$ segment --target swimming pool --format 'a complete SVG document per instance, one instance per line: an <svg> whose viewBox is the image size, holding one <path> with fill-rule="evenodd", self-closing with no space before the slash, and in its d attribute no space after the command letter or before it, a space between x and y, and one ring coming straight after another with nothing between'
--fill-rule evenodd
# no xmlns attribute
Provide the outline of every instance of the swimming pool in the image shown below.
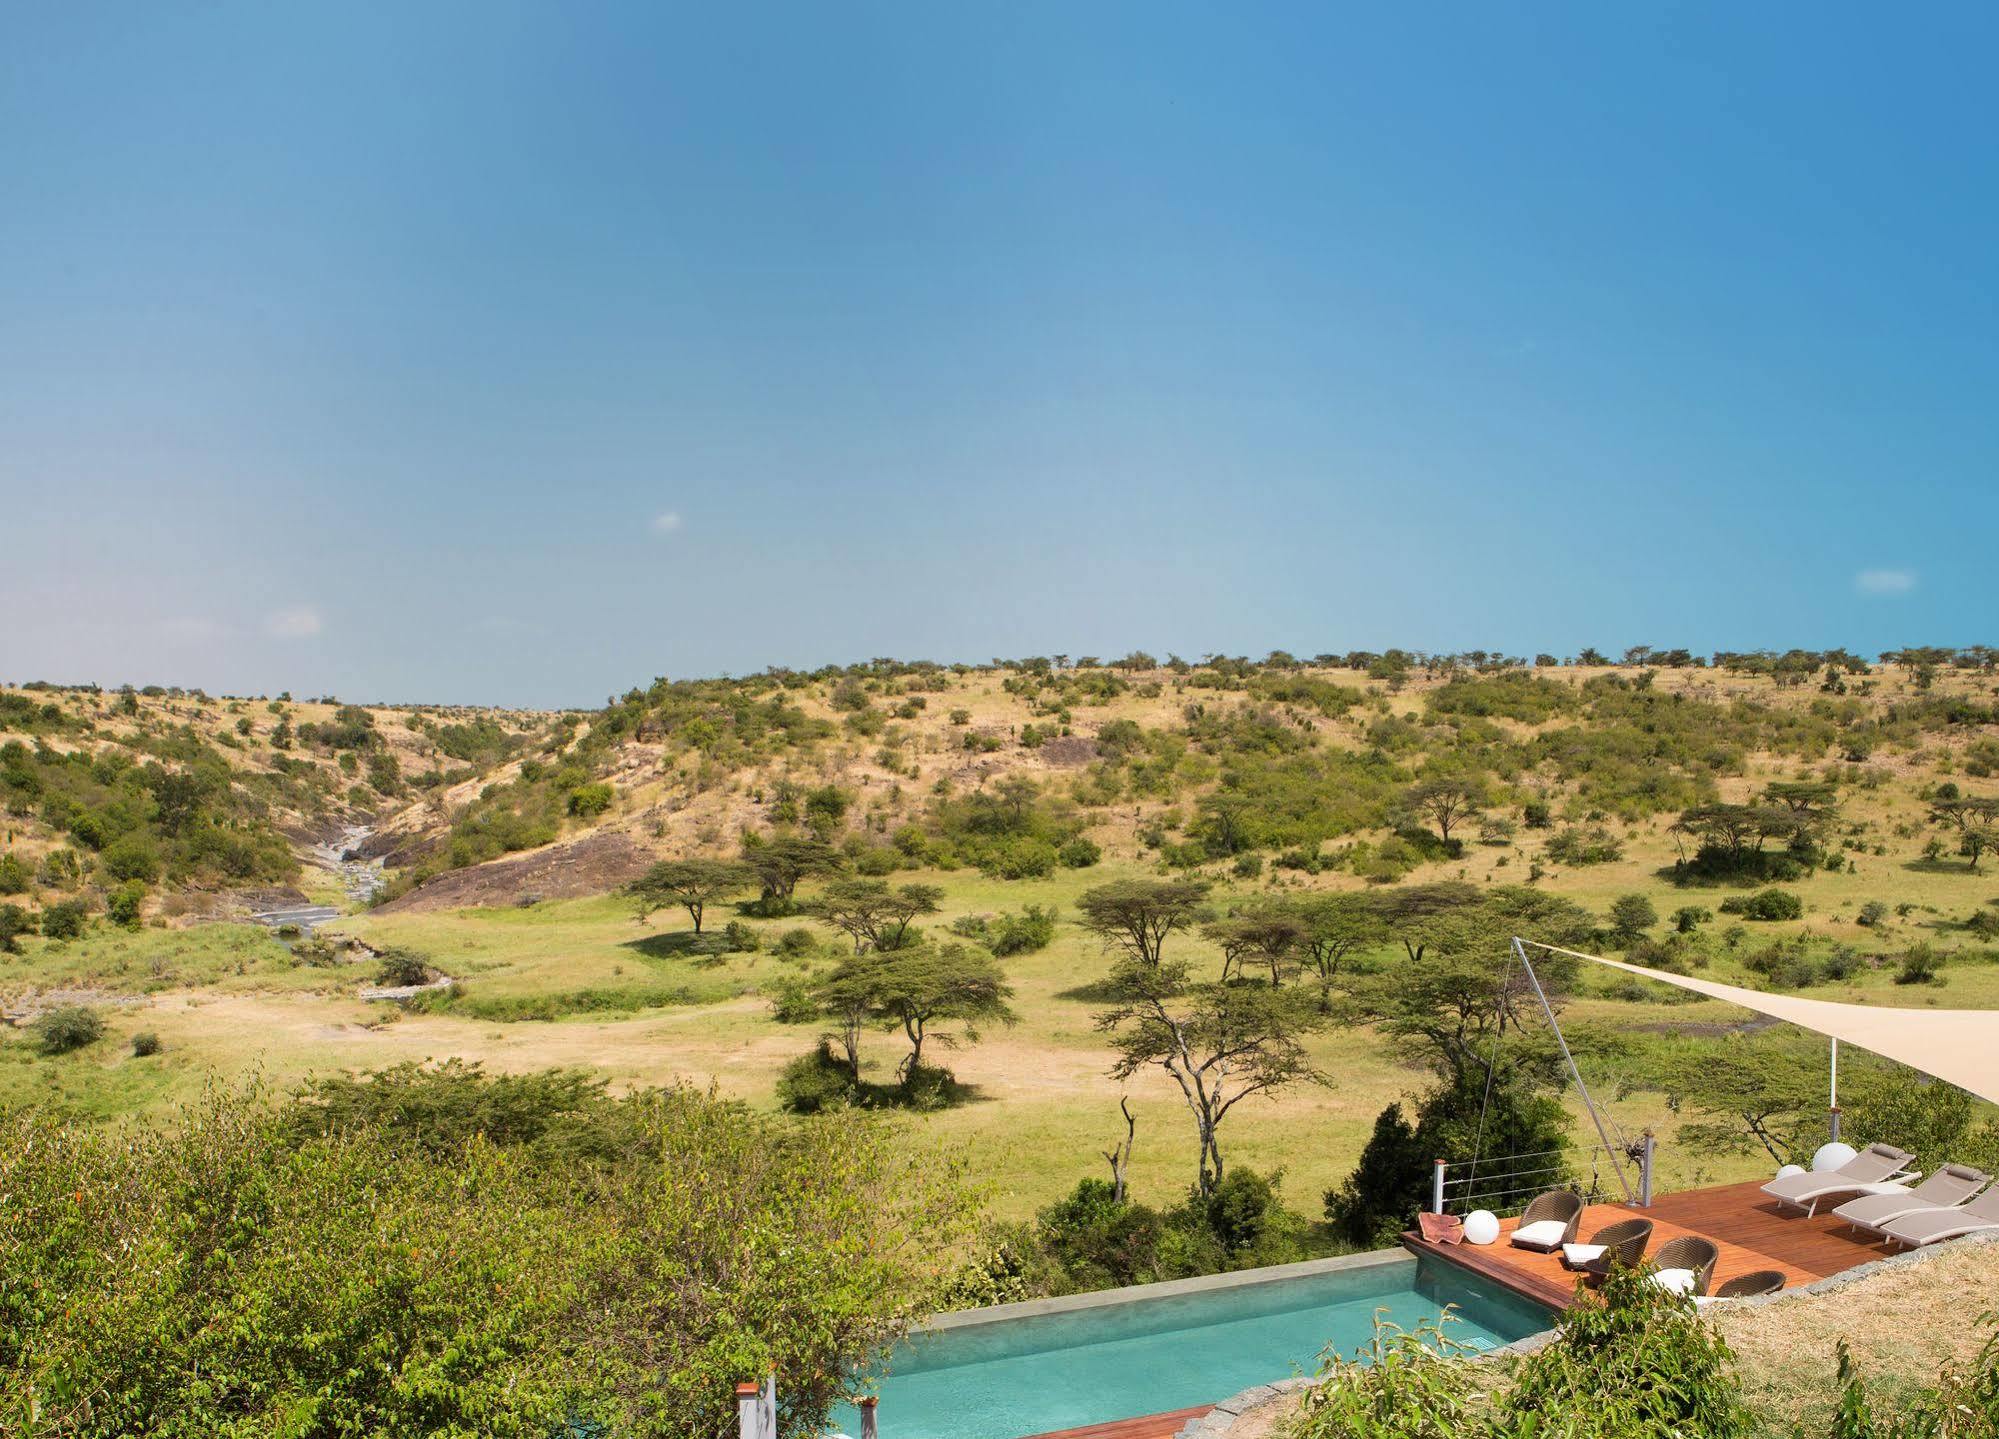
<svg viewBox="0 0 1999 1439"><path fill-rule="evenodd" d="M879 1390L880 1439L1006 1439L1218 1402L1242 1390L1312 1370L1328 1344L1350 1354L1371 1338L1376 1311L1405 1328L1438 1317L1446 1304L1456 1305L1455 1339L1494 1348L1551 1326L1550 1312L1463 1272L1422 1263L1399 1250L1238 1274L942 1316L898 1346ZM859 1415L849 1408L834 1413L835 1431L859 1435Z"/></svg>

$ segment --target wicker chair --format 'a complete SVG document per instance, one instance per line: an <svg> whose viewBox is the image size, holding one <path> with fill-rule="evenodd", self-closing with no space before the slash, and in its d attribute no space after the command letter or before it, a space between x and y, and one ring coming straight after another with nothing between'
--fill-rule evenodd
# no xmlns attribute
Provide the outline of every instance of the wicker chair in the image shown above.
<svg viewBox="0 0 1999 1439"><path fill-rule="evenodd" d="M1697 1236L1683 1235L1667 1241L1652 1257L1656 1272L1674 1269L1691 1271L1693 1276L1692 1286L1684 1292L1690 1297L1705 1294L1719 1256L1718 1248L1713 1241Z"/></svg>
<svg viewBox="0 0 1999 1439"><path fill-rule="evenodd" d="M1722 1283L1716 1290L1713 1297L1717 1299L1735 1299L1780 1292L1785 1286L1785 1277L1781 1271L1767 1269L1750 1272L1736 1276Z"/></svg>
<svg viewBox="0 0 1999 1439"><path fill-rule="evenodd" d="M1606 1276L1615 1263L1634 1268L1643 1256L1654 1229L1653 1221L1645 1219L1632 1219L1613 1223L1591 1236L1589 1243L1605 1247L1603 1254L1572 1267L1589 1277L1599 1279Z"/></svg>
<svg viewBox="0 0 1999 1439"><path fill-rule="evenodd" d="M1511 1241L1517 1247L1552 1253L1563 1244L1573 1242L1585 1207L1582 1198L1569 1190L1555 1190L1539 1195L1523 1210ZM1551 1228L1543 1238L1524 1238L1522 1234L1530 1225L1551 1223L1561 1225L1559 1233Z"/></svg>

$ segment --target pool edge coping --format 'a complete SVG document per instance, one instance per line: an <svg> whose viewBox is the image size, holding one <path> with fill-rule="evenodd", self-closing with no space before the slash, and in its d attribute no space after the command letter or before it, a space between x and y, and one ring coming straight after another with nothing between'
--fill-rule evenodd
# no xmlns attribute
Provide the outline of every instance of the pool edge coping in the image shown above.
<svg viewBox="0 0 1999 1439"><path fill-rule="evenodd" d="M945 1312L927 1317L913 1328L912 1334L947 1332L989 1324L1239 1288L1325 1274L1420 1262L1404 1248L1385 1249L1175 1280Z"/></svg>

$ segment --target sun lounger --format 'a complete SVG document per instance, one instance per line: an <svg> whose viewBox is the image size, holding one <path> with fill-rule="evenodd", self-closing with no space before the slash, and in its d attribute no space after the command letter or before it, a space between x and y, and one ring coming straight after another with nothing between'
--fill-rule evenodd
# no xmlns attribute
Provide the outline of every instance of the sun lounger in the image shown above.
<svg viewBox="0 0 1999 1439"><path fill-rule="evenodd" d="M1991 1181L1991 1176L1969 1166L1950 1164L1934 1172L1915 1187L1888 1194L1871 1194L1846 1202L1833 1210L1832 1214L1855 1227L1877 1233L1888 1223L1923 1210L1955 1208L1967 1202Z"/></svg>
<svg viewBox="0 0 1999 1439"><path fill-rule="evenodd" d="M1582 1199L1571 1191L1558 1190L1545 1193L1535 1198L1522 1213L1519 1224L1510 1239L1514 1246L1546 1253L1554 1251L1575 1238L1584 1207Z"/></svg>
<svg viewBox="0 0 1999 1439"><path fill-rule="evenodd" d="M1892 1146L1878 1143L1869 1146L1837 1170L1799 1174L1777 1179L1762 1186L1763 1193L1814 1214L1818 1202L1836 1195L1886 1194L1901 1191L1917 1176L1906 1168L1913 1155Z"/></svg>
<svg viewBox="0 0 1999 1439"><path fill-rule="evenodd" d="M1919 1247L1977 1232L1999 1230L1999 1184L1961 1205L1924 1210L1882 1224L1879 1232L1887 1238L1912 1247Z"/></svg>

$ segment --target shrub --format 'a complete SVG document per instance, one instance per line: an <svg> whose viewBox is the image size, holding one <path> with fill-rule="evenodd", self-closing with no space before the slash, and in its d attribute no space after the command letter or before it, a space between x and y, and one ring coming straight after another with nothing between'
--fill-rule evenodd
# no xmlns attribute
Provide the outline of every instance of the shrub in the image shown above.
<svg viewBox="0 0 1999 1439"><path fill-rule="evenodd" d="M1036 1221L1036 1238L1073 1286L1079 1289L1099 1289L1148 1282L1160 1277L1159 1248L1164 1226L1158 1211L1127 1199L1114 1199L1113 1185L1101 1179L1085 1178L1065 1197L1041 1210Z"/></svg>
<svg viewBox="0 0 1999 1439"><path fill-rule="evenodd" d="M1622 843L1602 824L1592 824L1587 826L1567 826L1553 834L1546 843L1545 850L1547 857L1556 862L1577 867L1614 862L1623 857Z"/></svg>
<svg viewBox="0 0 1999 1439"><path fill-rule="evenodd" d="M1702 906L1688 905L1676 909L1671 917L1675 932L1681 934L1692 934L1700 925L1713 919L1713 911Z"/></svg>
<svg viewBox="0 0 1999 1439"><path fill-rule="evenodd" d="M418 952L398 946L384 948L379 957L376 975L376 983L385 987L403 987L427 984L432 976L432 970L425 957Z"/></svg>
<svg viewBox="0 0 1999 1439"><path fill-rule="evenodd" d="M770 1006L773 1019L780 1024L796 1025L814 1023L819 1017L819 1009L809 983L800 977L786 975L765 986L763 992Z"/></svg>
<svg viewBox="0 0 1999 1439"><path fill-rule="evenodd" d="M757 929L741 920L730 920L723 928L723 938L731 952L753 953L762 949L762 936Z"/></svg>
<svg viewBox="0 0 1999 1439"><path fill-rule="evenodd" d="M142 834L133 833L116 840L103 851L100 862L105 874L114 880L151 883L157 880L161 871L160 855L152 840Z"/></svg>
<svg viewBox="0 0 1999 1439"><path fill-rule="evenodd" d="M1889 914L1888 906L1883 902L1877 900L1865 902L1856 917L1856 922L1859 926L1872 928L1881 926Z"/></svg>
<svg viewBox="0 0 1999 1439"><path fill-rule="evenodd" d="M79 938L85 931L89 909L88 903L79 897L51 905L44 909L41 919L42 934L51 940L64 941Z"/></svg>
<svg viewBox="0 0 1999 1439"><path fill-rule="evenodd" d="M143 883L135 878L115 888L106 895L105 906L107 917L116 923L129 928L137 928L141 921L146 890Z"/></svg>
<svg viewBox="0 0 1999 1439"><path fill-rule="evenodd" d="M0 953L19 954L21 950L18 940L21 936L36 933L35 919L23 906L12 903L0 904Z"/></svg>
<svg viewBox="0 0 1999 1439"><path fill-rule="evenodd" d="M1613 902L1610 913L1611 924L1614 936L1627 944L1634 942L1659 922L1657 911L1646 896L1638 894L1620 896Z"/></svg>
<svg viewBox="0 0 1999 1439"><path fill-rule="evenodd" d="M585 819L593 818L609 809L613 801L615 792L609 783L600 781L579 785L570 791L567 800L567 812L572 816Z"/></svg>
<svg viewBox="0 0 1999 1439"><path fill-rule="evenodd" d="M18 894L25 893L30 886L30 878L27 868L16 855L10 852L0 856L0 895Z"/></svg>
<svg viewBox="0 0 1999 1439"><path fill-rule="evenodd" d="M811 955L818 949L819 941L812 931L802 927L787 930L775 946L775 953L784 958L797 958Z"/></svg>
<svg viewBox="0 0 1999 1439"><path fill-rule="evenodd" d="M1898 985L1927 984L1942 982L1940 972L1944 958L1928 944L1920 943L1912 946L1904 955L1893 981Z"/></svg>
<svg viewBox="0 0 1999 1439"><path fill-rule="evenodd" d="M844 1060L835 1055L829 1046L823 1043L814 1050L787 1063L777 1080L776 1095L781 1107L796 1114L817 1114L851 1105L859 1099L860 1092Z"/></svg>
<svg viewBox="0 0 1999 1439"><path fill-rule="evenodd" d="M132 1054L136 1057L150 1057L159 1054L162 1048L161 1042L157 1034L151 1031L142 1031L134 1035L131 1042Z"/></svg>
<svg viewBox="0 0 1999 1439"><path fill-rule="evenodd" d="M1062 844L1058 852L1061 863L1068 868L1087 868L1099 863L1102 853L1101 848L1096 842L1084 835L1076 835Z"/></svg>
<svg viewBox="0 0 1999 1439"><path fill-rule="evenodd" d="M40 1051L47 1056L63 1055L86 1047L102 1037L106 1028L104 1019L95 1009L78 1005L68 1005L47 1011L29 1026L38 1039Z"/></svg>
<svg viewBox="0 0 1999 1439"><path fill-rule="evenodd" d="M922 1112L931 1112L955 1106L965 1099L965 1091L948 1068L926 1064L917 1064L907 1069L897 1088L896 1100L905 1107Z"/></svg>
<svg viewBox="0 0 1999 1439"><path fill-rule="evenodd" d="M1772 887L1748 896L1734 896L1721 902L1720 909L1723 913L1740 915L1747 919L1758 921L1779 921L1800 919L1804 911L1802 900L1795 894Z"/></svg>

